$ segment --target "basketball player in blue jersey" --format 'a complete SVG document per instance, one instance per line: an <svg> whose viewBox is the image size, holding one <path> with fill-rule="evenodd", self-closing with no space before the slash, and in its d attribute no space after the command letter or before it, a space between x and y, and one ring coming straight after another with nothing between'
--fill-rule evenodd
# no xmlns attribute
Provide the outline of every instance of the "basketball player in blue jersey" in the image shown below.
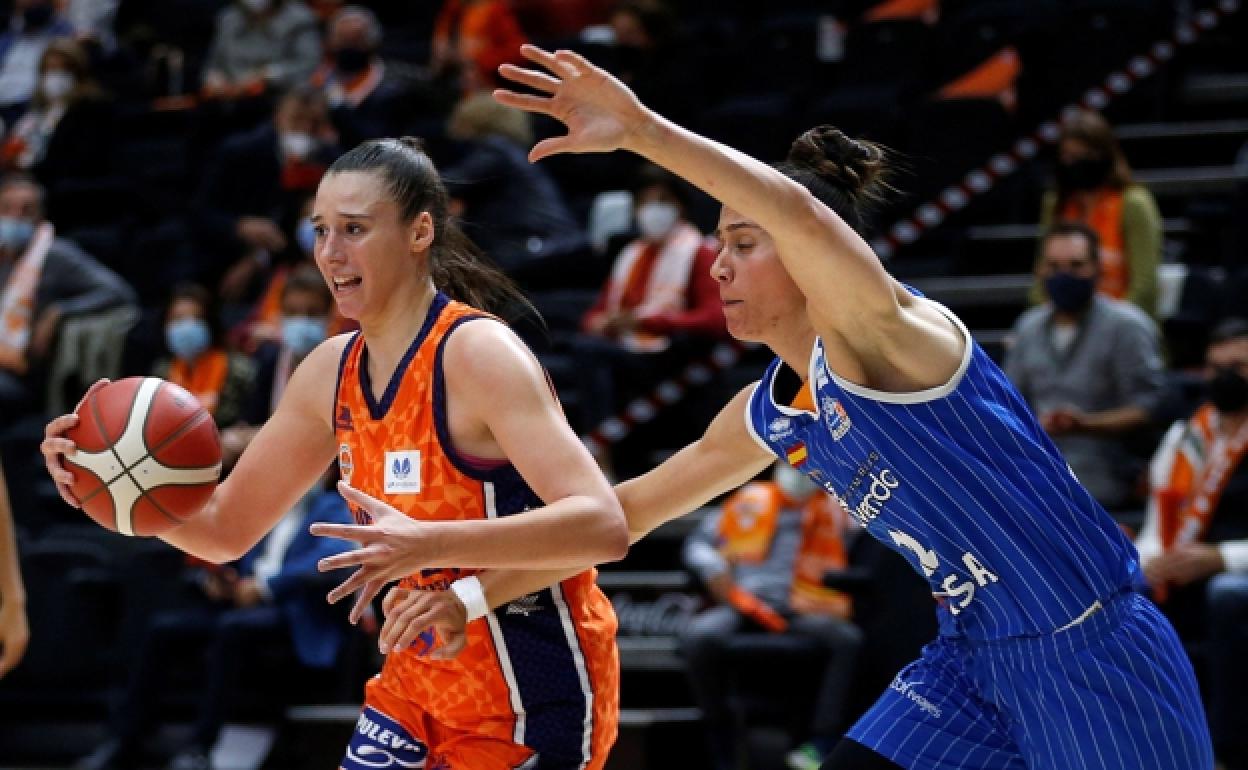
<svg viewBox="0 0 1248 770"><path fill-rule="evenodd" d="M1174 632L1155 606L1135 591L1141 576L1134 548L1111 519L1081 486L1015 390L951 312L893 280L861 236L861 210L884 190L885 158L882 149L825 126L810 130L795 142L785 163L775 169L671 123L641 105L628 88L572 51L549 52L527 45L523 54L542 69L503 65L499 73L536 93L494 92L499 102L561 120L569 132L540 142L529 155L534 161L553 154L630 150L692 182L724 204L717 231L723 247L713 268L729 329L738 338L766 343L777 355L760 382L737 394L698 440L652 471L616 487L634 539L746 482L779 456L834 494L867 531L902 554L928 581L937 603L941 634L891 685L824 762L825 770L1040 770L1099 769L1210 770L1210 740L1192 669ZM383 639L404 645L431 623L447 634L461 615L454 598L426 593L388 596ZM335 594L402 572L405 535L376 532L369 538L385 543L390 557L341 555L330 566L363 565ZM481 579L491 607L555 582L566 572L487 572Z"/></svg>
<svg viewBox="0 0 1248 770"><path fill-rule="evenodd" d="M861 209L880 194L887 165L882 149L825 126L810 130L795 142L785 163L774 169L679 127L643 107L623 84L574 53L525 50L545 72L506 66L500 72L540 94L496 93L500 102L562 120L568 135L544 140L531 153L533 161L555 153L630 150L680 175L721 201L719 256L714 266L729 328L736 337L765 343L778 355L761 380L732 400L700 440L618 491L635 533L695 508L761 470L774 455L786 459L836 496L868 532L899 552L928 580L937 602L941 633L852 729L823 767L980 769L1159 768L1198 770L1212 767L1210 741L1193 673L1176 635L1156 607L1135 591L1141 577L1134 547L1073 475L1020 397L955 315L892 279L861 236Z"/></svg>

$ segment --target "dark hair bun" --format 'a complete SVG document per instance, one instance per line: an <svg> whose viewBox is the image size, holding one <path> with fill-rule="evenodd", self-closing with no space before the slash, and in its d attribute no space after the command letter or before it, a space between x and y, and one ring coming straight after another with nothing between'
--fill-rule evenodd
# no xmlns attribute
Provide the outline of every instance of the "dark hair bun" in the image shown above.
<svg viewBox="0 0 1248 770"><path fill-rule="evenodd" d="M831 184L841 188L854 197L872 198L878 194L878 188L884 185L888 165L884 148L874 143L848 137L841 130L829 125L819 125L805 132L791 145L786 161L794 168L808 170Z"/></svg>

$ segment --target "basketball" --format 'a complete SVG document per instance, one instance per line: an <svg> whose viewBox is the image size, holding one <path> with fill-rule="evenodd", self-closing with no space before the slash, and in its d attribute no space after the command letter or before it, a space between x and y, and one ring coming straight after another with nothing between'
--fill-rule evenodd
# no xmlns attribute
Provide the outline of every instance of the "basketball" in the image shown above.
<svg viewBox="0 0 1248 770"><path fill-rule="evenodd" d="M218 483L221 464L221 444L214 420L191 393L172 383L153 377L132 377L110 383L90 395L76 410L80 422L65 435L76 443L76 451L66 456L66 466L75 478L70 488L88 515L105 528L130 536L156 536L179 525L205 504Z"/></svg>

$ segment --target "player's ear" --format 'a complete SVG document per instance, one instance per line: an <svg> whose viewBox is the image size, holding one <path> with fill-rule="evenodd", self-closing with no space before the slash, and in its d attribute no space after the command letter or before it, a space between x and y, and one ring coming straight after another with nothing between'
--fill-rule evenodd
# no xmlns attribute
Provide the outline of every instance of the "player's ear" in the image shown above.
<svg viewBox="0 0 1248 770"><path fill-rule="evenodd" d="M410 229L410 246L412 253L421 253L426 251L431 247L435 234L435 229L431 214L422 210L412 222Z"/></svg>

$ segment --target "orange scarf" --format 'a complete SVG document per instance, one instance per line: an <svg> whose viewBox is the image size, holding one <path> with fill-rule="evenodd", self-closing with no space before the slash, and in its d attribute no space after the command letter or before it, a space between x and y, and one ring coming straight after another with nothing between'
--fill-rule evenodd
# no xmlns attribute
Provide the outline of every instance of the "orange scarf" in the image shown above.
<svg viewBox="0 0 1248 770"><path fill-rule="evenodd" d="M37 290L47 255L54 239L54 230L50 224L44 223L36 228L30 244L11 269L7 282L0 291L0 346L14 356L24 358L30 341Z"/></svg>
<svg viewBox="0 0 1248 770"><path fill-rule="evenodd" d="M192 393L210 414L215 414L228 372L228 355L221 349L213 348L201 354L190 366L180 358L174 358L170 365L169 380Z"/></svg>
<svg viewBox="0 0 1248 770"><path fill-rule="evenodd" d="M1200 541L1208 528L1226 485L1248 450L1248 422L1243 423L1233 436L1225 437L1218 433L1219 415L1213 405L1205 403L1190 418L1175 451L1168 479L1165 484L1154 492L1159 519L1159 535L1163 551L1169 551L1176 546ZM1164 587L1159 587L1158 600L1165 600Z"/></svg>
<svg viewBox="0 0 1248 770"><path fill-rule="evenodd" d="M1096 232L1100 241L1100 263L1101 275L1098 286L1099 292L1116 299L1125 299L1129 282L1128 265L1125 258L1125 241L1122 217L1124 196L1122 190L1114 188L1102 188L1094 192L1091 202L1085 210L1072 196L1058 212L1058 220L1073 220L1082 222Z"/></svg>

